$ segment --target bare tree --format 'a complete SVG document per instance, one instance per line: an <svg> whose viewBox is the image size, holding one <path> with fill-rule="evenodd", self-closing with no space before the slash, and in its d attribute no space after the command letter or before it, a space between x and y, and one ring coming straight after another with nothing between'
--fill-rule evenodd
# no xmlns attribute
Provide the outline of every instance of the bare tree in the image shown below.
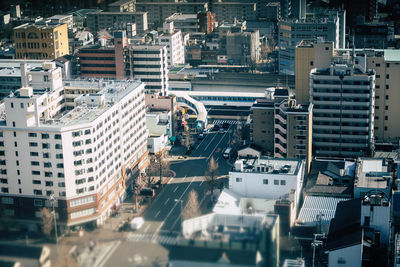
<svg viewBox="0 0 400 267"><path fill-rule="evenodd" d="M213 201L213 197L214 189L217 188L218 183L217 177L219 165L214 159L212 156L209 162L205 177L206 181L211 192L211 197Z"/></svg>
<svg viewBox="0 0 400 267"><path fill-rule="evenodd" d="M169 162L166 158L166 153L163 151L161 151L156 153L151 157L149 166L148 167L147 171L146 171L148 175L154 175L152 176L158 175L159 177L159 182L161 186L162 182L162 177L168 174L170 170L170 166Z"/></svg>
<svg viewBox="0 0 400 267"><path fill-rule="evenodd" d="M43 208L41 209L42 221L42 231L48 239L50 239L52 238L53 226L53 217L51 211L47 208Z"/></svg>
<svg viewBox="0 0 400 267"><path fill-rule="evenodd" d="M184 134L185 137L184 142L184 146L186 147L187 153L188 154L190 154L191 148L192 148L193 140L192 136L191 136L189 131L185 131Z"/></svg>
<svg viewBox="0 0 400 267"><path fill-rule="evenodd" d="M199 205L198 201L198 197L197 193L193 190L191 190L188 197L187 202L182 212L182 219L185 220L200 216L201 214Z"/></svg>

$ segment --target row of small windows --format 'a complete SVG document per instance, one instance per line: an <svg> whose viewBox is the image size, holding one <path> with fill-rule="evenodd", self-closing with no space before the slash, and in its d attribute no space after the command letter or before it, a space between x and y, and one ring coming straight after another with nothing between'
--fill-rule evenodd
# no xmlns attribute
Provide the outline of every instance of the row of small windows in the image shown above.
<svg viewBox="0 0 400 267"><path fill-rule="evenodd" d="M42 143L42 148L45 149L50 149L50 144L48 143ZM38 147L38 143L36 142L29 142L29 146L32 147ZM55 144L55 148L58 149L62 149L62 145L60 144ZM17 146L16 143L15 146Z"/></svg>
<svg viewBox="0 0 400 267"><path fill-rule="evenodd" d="M46 133L42 133L41 136L42 139L48 139L50 138L50 134ZM37 133L33 133L32 132L28 133L29 138L30 137L34 137L32 138L38 137L38 134ZM61 138L61 134L55 134L54 137L54 139L60 140Z"/></svg>
<svg viewBox="0 0 400 267"><path fill-rule="evenodd" d="M280 180L274 179L274 185L280 185L285 186L286 184L286 180ZM268 183L269 185L269 180L267 179L263 179L263 184L267 185ZM236 182L243 182L243 178L236 178Z"/></svg>

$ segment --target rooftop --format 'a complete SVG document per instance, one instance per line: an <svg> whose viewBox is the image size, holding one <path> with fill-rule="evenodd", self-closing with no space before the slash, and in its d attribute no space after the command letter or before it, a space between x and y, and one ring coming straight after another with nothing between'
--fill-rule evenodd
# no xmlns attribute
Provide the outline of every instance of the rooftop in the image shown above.
<svg viewBox="0 0 400 267"><path fill-rule="evenodd" d="M58 14L60 15L55 15L51 17L50 17L46 19L54 20L52 19L56 20L61 19L72 16L72 14Z"/></svg>
<svg viewBox="0 0 400 267"><path fill-rule="evenodd" d="M45 20L47 21L42 21L35 23L26 23L13 28L15 30L23 29L27 29L30 27L34 27L38 29L53 29L63 25L65 24L52 23L50 20Z"/></svg>
<svg viewBox="0 0 400 267"><path fill-rule="evenodd" d="M197 14L186 14L178 13L174 13L174 14L167 18L166 21L178 21L193 20L197 20Z"/></svg>
<svg viewBox="0 0 400 267"><path fill-rule="evenodd" d="M389 166L384 163L386 162L382 159L359 159L357 163L356 175L356 179L353 187L359 187L381 189L386 189L388 186L388 181L391 178L389 170Z"/></svg>
<svg viewBox="0 0 400 267"><path fill-rule="evenodd" d="M243 241L258 243L260 239L260 234L264 227L273 227L277 220L277 215L258 215L254 214L250 215L238 215L212 213L183 221L182 228L183 237L189 239L217 241L226 243L234 241L244 242Z"/></svg>
<svg viewBox="0 0 400 267"><path fill-rule="evenodd" d="M341 201L345 201L350 199L348 198L331 197L313 196L306 196L298 217L298 223L302 225L315 225L318 220L318 216L321 215L321 223L324 225L329 225L332 218L334 217L337 205Z"/></svg>
<svg viewBox="0 0 400 267"><path fill-rule="evenodd" d="M62 113L50 120L41 122L42 125L51 126L70 126L78 124L82 124L94 121L98 117L107 110L115 103L119 101L133 90L134 90L143 83L137 81L123 82L109 81L105 82L99 81L66 81L65 82L65 88L83 88L87 89L94 88L101 90L96 94L83 95L81 96L94 97L92 98L104 96L104 105L90 105L90 103L85 105L81 104L74 108L73 110Z"/></svg>
<svg viewBox="0 0 400 267"><path fill-rule="evenodd" d="M300 168L302 164L302 160L292 159L285 159L275 158L261 157L257 159L241 159L236 161L234 169L231 171L242 172L249 172L270 174L277 175L297 175Z"/></svg>

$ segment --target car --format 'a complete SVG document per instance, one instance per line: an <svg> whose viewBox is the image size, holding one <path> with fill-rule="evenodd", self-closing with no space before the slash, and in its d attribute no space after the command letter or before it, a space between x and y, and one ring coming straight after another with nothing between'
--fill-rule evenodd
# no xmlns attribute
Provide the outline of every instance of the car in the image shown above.
<svg viewBox="0 0 400 267"><path fill-rule="evenodd" d="M140 195L144 196L148 196L153 197L154 195L155 194L153 189L151 188L144 188L140 190Z"/></svg>
<svg viewBox="0 0 400 267"><path fill-rule="evenodd" d="M222 129L219 129L218 133L220 134L224 134L226 132L225 129L221 128Z"/></svg>
<svg viewBox="0 0 400 267"><path fill-rule="evenodd" d="M213 126L212 130L214 131L218 131L220 128L220 126L216 124L216 125Z"/></svg>
<svg viewBox="0 0 400 267"><path fill-rule="evenodd" d="M137 217L133 218L130 224L131 229L135 231L136 230L140 229L144 223L144 219L141 217Z"/></svg>
<svg viewBox="0 0 400 267"><path fill-rule="evenodd" d="M204 139L204 133L199 133L197 137L197 139L201 140Z"/></svg>
<svg viewBox="0 0 400 267"><path fill-rule="evenodd" d="M230 127L230 124L228 122L224 122L226 123L223 123L222 128L226 129Z"/></svg>

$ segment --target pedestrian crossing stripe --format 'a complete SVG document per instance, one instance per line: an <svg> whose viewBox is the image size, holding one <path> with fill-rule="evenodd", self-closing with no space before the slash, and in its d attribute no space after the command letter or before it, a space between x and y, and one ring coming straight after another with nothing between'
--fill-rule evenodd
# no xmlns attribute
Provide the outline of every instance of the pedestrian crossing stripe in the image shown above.
<svg viewBox="0 0 400 267"><path fill-rule="evenodd" d="M225 123L233 124L236 125L241 124L241 121L235 120L213 120L213 122L211 123L221 125Z"/></svg>
<svg viewBox="0 0 400 267"><path fill-rule="evenodd" d="M177 238L173 236L154 235L150 234L129 234L126 240L130 242L151 242L158 243L164 245L173 245L177 244Z"/></svg>

